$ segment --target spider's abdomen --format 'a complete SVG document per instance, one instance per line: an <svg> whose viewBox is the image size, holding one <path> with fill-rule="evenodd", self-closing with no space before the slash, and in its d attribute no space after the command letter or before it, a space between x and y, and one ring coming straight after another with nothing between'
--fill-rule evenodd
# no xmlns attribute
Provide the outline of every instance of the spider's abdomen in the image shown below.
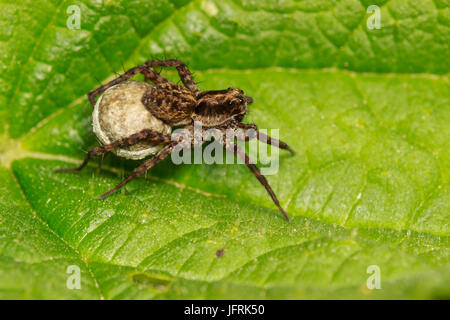
<svg viewBox="0 0 450 320"><path fill-rule="evenodd" d="M172 83L163 83L150 87L144 94L142 98L142 102L151 113L156 117L162 120L169 125L180 125L187 124L192 121L191 116L194 111L196 104L196 99L188 89L179 85Z"/></svg>
<svg viewBox="0 0 450 320"><path fill-rule="evenodd" d="M108 89L98 100L94 108L93 117L93 129L95 134L102 144L109 144L139 132L145 129L150 129L162 133L171 134L171 127L152 115L145 107L141 101L143 95L151 86L145 82L133 81L126 81ZM115 150L115 153L119 156L130 159L141 159L153 154L160 150L161 146L155 146L148 142L141 142L129 147Z"/></svg>

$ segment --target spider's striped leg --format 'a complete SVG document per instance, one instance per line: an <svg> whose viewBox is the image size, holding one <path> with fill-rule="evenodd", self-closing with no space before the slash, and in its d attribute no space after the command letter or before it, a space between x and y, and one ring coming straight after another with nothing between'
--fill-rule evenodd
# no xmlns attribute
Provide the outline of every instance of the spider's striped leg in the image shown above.
<svg viewBox="0 0 450 320"><path fill-rule="evenodd" d="M145 64L143 64L132 68L127 71L123 74L111 81L89 92L88 95L89 100L93 107L95 106L96 98L100 95L104 93L107 89L120 83L126 81L130 79L139 73L143 74L146 81L149 80L156 84L168 82L167 78L161 75L155 70Z"/></svg>
<svg viewBox="0 0 450 320"><path fill-rule="evenodd" d="M227 150L234 153L237 157L243 160L247 166L252 172L264 187L271 197L273 201L283 215L286 221L289 222L289 218L284 210L281 206L275 194L264 175L261 173L259 169L255 164L251 163L249 156L243 151L234 143L228 143L224 142L224 145Z"/></svg>
<svg viewBox="0 0 450 320"><path fill-rule="evenodd" d="M245 141L247 141L256 137L258 140L270 145L273 145L281 149L283 149L289 151L292 155L293 153L294 156L295 152L289 145L282 141L271 137L257 130L257 126L255 124L251 124L237 123L237 126L242 129L247 130L253 130L256 134L256 136L250 136L246 135ZM242 138L238 137L237 136L238 139L243 140Z"/></svg>
<svg viewBox="0 0 450 320"><path fill-rule="evenodd" d="M170 135L166 134L162 134L149 129L145 129L141 131L128 137L121 139L113 143L101 146L96 147L90 150L87 155L83 162L79 167L73 168L69 168L57 169L53 172L73 172L82 170L86 166L90 160L96 156L106 154L111 151L118 148L124 148L135 144L142 141L148 141L158 145L170 143L171 139Z"/></svg>
<svg viewBox="0 0 450 320"><path fill-rule="evenodd" d="M195 96L200 92L197 86L189 69L182 61L174 59L166 59L164 60L148 60L145 64L150 67L175 67L177 70L180 78L185 87L189 89Z"/></svg>
<svg viewBox="0 0 450 320"><path fill-rule="evenodd" d="M172 142L159 151L154 157L148 160L134 170L132 174L131 174L125 179L115 187L107 192L100 196L99 195L99 199L103 199L112 193L124 186L135 178L141 175L165 158L172 152L177 144L177 142Z"/></svg>

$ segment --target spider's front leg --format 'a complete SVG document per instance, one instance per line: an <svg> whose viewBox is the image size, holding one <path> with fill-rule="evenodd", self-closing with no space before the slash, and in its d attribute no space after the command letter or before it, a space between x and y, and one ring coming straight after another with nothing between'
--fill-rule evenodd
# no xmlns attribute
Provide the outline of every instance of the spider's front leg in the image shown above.
<svg viewBox="0 0 450 320"><path fill-rule="evenodd" d="M273 201L283 215L286 221L290 222L289 218L287 214L281 206L274 192L270 186L265 176L262 174L257 166L251 162L249 156L236 145L237 144L224 142L224 147L230 152L234 153L236 157L237 157L244 161L247 166L252 172L259 181L265 188L271 197Z"/></svg>
<svg viewBox="0 0 450 320"><path fill-rule="evenodd" d="M195 81L193 78L192 74L186 65L182 61L174 59L167 59L165 60L149 60L144 64L150 67L175 67L177 70L180 78L185 87L189 89L195 96L200 92Z"/></svg>
<svg viewBox="0 0 450 320"><path fill-rule="evenodd" d="M170 143L171 139L170 135L166 134L162 134L149 129L145 129L137 133L133 134L128 137L119 140L113 143L101 146L96 147L90 150L87 155L83 162L79 167L73 168L69 168L57 169L53 172L73 172L82 170L86 166L90 160L96 156L106 154L111 151L120 148L125 148L133 145L139 142L146 141L150 142L156 145L158 145Z"/></svg>
<svg viewBox="0 0 450 320"><path fill-rule="evenodd" d="M256 124L252 124L236 123L237 127L246 130L253 130L257 134L249 137L246 133L244 138L241 136L237 136L238 139L243 141L247 141L251 139L257 138L258 140L270 145L273 145L281 149L283 149L289 151L294 156L295 152L289 145L282 141L271 137L264 134L257 130L257 126Z"/></svg>

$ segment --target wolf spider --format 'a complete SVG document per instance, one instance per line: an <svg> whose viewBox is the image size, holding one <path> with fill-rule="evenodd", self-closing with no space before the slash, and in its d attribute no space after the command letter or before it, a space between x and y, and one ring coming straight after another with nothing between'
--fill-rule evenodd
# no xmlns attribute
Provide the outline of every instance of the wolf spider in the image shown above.
<svg viewBox="0 0 450 320"><path fill-rule="evenodd" d="M88 93L88 99L95 109L96 98L112 87L128 80L140 73L144 75L146 82L151 81L154 85L149 87L143 95L141 101L145 107L152 115L171 127L182 126L192 134L195 121L200 121L204 129L218 128L224 135L226 129L254 129L255 134L251 137L241 137L235 139L246 140L256 138L264 142L289 151L294 154L293 150L285 143L265 135L258 131L256 124L244 124L242 121L247 111L247 106L253 102L252 98L244 95L242 90L234 88L223 90L200 91L197 86L187 66L181 61L173 59L165 60L152 60L130 69L120 76ZM98 198L103 199L129 182L142 174L168 156L176 147L191 148L200 144L191 134L189 139L172 140L170 135L158 132L148 128L112 143L99 146L90 150L81 165L77 168L59 169L54 172L70 172L82 170L92 158L99 155L104 156L114 150L131 146L144 141L157 145L164 146L155 156L146 161L138 167L126 178L115 187ZM275 204L289 223L289 218L281 206L274 192L256 165L252 163L248 155L233 142L229 143L223 142L224 148L243 161L267 191ZM156 67L175 67L184 86L179 85L171 82L154 69Z"/></svg>

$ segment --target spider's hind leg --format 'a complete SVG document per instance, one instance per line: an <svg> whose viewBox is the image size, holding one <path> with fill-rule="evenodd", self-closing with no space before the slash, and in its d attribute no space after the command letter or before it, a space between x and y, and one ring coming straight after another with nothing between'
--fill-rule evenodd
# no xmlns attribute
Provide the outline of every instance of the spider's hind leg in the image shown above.
<svg viewBox="0 0 450 320"><path fill-rule="evenodd" d="M162 149L152 158L148 160L134 170L132 174L131 174L125 179L116 186L99 197L98 199L103 199L112 193L121 188L134 179L144 173L152 167L168 156L173 150L176 144L175 142L166 146Z"/></svg>
<svg viewBox="0 0 450 320"><path fill-rule="evenodd" d="M88 93L89 100L93 108L95 105L97 97L102 94L108 89L118 84L130 79L139 73L143 74L145 78L145 81L151 81L156 84L168 82L167 78L158 73L157 71L145 64L143 64L132 68L127 71L113 80L105 84L100 86L93 90Z"/></svg>
<svg viewBox="0 0 450 320"><path fill-rule="evenodd" d="M105 154L114 149L115 149L112 145L112 144L108 145L100 146L94 148L90 150L82 163L79 167L71 168L66 168L56 169L52 171L56 173L70 172L74 172L82 170L88 163L91 159L98 155Z"/></svg>
<svg viewBox="0 0 450 320"><path fill-rule="evenodd" d="M158 145L170 143L171 139L170 135L166 134L159 133L149 129L145 129L137 133L133 134L128 137L119 140L113 143L101 146L96 147L90 150L85 158L83 162L79 167L73 168L69 168L57 169L53 172L74 172L82 170L86 166L90 160L96 156L101 155L105 155L110 152L118 148L125 148L132 145L142 141L148 141Z"/></svg>
<svg viewBox="0 0 450 320"><path fill-rule="evenodd" d="M107 153L103 153L100 161L98 166L98 170L100 171L105 161L105 160L109 154L109 152Z"/></svg>

